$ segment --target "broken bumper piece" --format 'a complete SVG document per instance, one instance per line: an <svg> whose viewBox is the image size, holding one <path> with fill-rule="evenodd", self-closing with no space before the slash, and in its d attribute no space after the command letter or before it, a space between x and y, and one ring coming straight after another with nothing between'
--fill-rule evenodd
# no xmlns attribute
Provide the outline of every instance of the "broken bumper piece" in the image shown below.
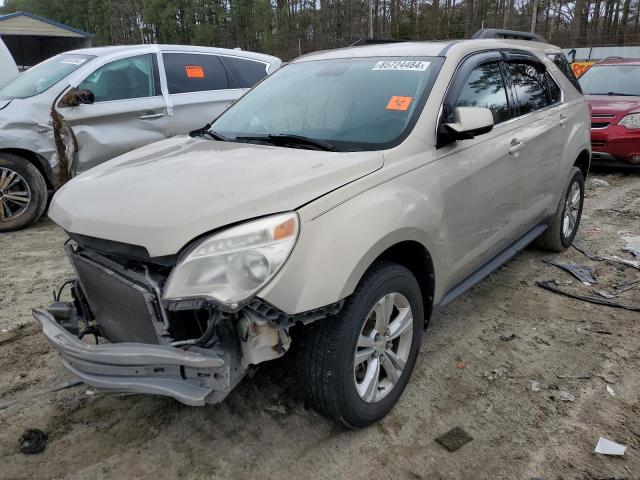
<svg viewBox="0 0 640 480"><path fill-rule="evenodd" d="M64 366L85 383L98 389L119 392L154 394L168 396L188 405L199 406L208 403L218 403L226 396L240 379L233 375L229 365L234 363L228 353L208 350L186 351L168 346L137 343L125 343L90 345L73 336L58 324L50 313L39 309L33 309L33 316L42 324L43 332L51 344L58 352Z"/></svg>

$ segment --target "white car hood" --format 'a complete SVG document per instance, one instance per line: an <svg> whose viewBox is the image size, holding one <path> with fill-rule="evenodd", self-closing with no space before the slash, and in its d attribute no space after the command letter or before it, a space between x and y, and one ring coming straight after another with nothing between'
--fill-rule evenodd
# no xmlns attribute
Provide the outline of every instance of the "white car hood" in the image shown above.
<svg viewBox="0 0 640 480"><path fill-rule="evenodd" d="M295 149L227 142L181 136L142 147L96 167L70 181L54 195L48 214L56 223L69 232L145 247L151 257L175 254L193 239L209 231L243 220L294 209L382 167L384 158L381 152L363 152L345 153Z"/></svg>

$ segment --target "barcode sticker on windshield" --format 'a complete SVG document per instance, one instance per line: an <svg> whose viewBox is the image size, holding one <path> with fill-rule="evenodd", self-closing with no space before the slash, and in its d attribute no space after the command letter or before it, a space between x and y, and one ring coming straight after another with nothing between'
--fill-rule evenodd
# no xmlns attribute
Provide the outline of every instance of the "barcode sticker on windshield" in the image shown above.
<svg viewBox="0 0 640 480"><path fill-rule="evenodd" d="M78 66L85 62L86 60L87 59L75 57L77 58L66 58L64 59L59 63L64 64L69 64Z"/></svg>
<svg viewBox="0 0 640 480"><path fill-rule="evenodd" d="M394 60L387 60L383 61L378 61L371 70L378 71L426 71L430 64L430 62L423 61L407 60L398 61Z"/></svg>

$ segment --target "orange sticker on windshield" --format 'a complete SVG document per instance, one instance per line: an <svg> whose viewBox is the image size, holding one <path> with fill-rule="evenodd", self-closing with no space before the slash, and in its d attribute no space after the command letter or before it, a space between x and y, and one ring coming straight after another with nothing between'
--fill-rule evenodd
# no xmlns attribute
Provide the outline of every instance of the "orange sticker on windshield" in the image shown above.
<svg viewBox="0 0 640 480"><path fill-rule="evenodd" d="M187 77L189 78L193 78L200 79L205 78L205 75L203 67L198 65L186 65L185 68Z"/></svg>
<svg viewBox="0 0 640 480"><path fill-rule="evenodd" d="M414 97L398 96L392 96L387 105L386 108L388 110L407 111Z"/></svg>

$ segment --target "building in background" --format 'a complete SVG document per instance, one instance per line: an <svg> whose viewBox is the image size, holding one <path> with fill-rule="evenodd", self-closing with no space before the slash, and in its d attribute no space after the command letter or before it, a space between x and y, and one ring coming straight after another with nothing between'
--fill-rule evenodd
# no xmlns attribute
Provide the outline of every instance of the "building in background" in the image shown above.
<svg viewBox="0 0 640 480"><path fill-rule="evenodd" d="M0 16L0 36L11 53L18 67L23 70L59 53L73 49L91 47L92 34L80 30L28 12L16 12Z"/></svg>

